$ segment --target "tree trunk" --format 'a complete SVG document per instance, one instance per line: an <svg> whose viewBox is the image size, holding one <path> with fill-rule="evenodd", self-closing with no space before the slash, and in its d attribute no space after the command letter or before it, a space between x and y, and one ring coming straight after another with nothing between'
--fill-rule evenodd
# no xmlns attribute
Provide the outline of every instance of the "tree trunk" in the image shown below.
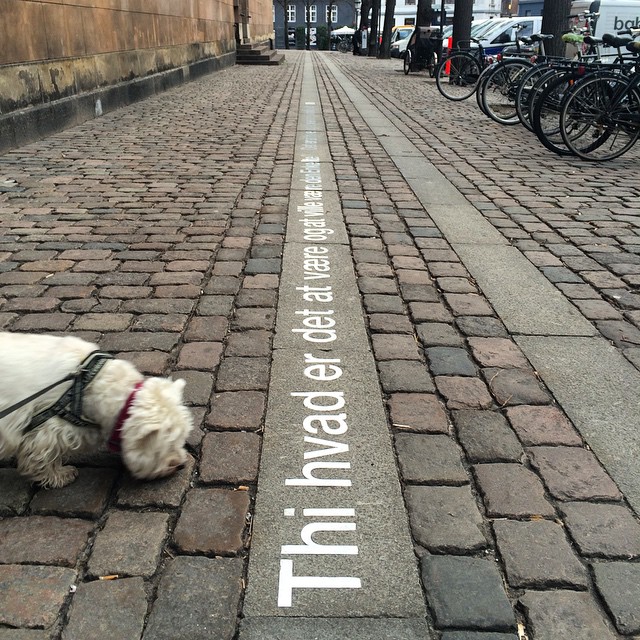
<svg viewBox="0 0 640 640"><path fill-rule="evenodd" d="M371 28L369 36L368 51L368 55L371 57L377 57L378 49L378 26L380 10L380 4L381 0L373 0L372 5Z"/></svg>
<svg viewBox="0 0 640 640"><path fill-rule="evenodd" d="M431 3L431 0L418 0L417 6L416 21L416 26L422 26L427 27L431 25L433 21L433 14L434 14Z"/></svg>
<svg viewBox="0 0 640 640"><path fill-rule="evenodd" d="M465 46L469 45L473 12L473 0L456 0L453 19L453 46L455 47L459 41L463 41Z"/></svg>
<svg viewBox="0 0 640 640"><path fill-rule="evenodd" d="M311 0L306 0L305 8L306 28L306 36L305 40L306 46L305 45L306 50L310 50L311 38L311 32L310 34L311 27L310 12L311 4Z"/></svg>
<svg viewBox="0 0 640 640"><path fill-rule="evenodd" d="M545 42L546 55L559 56L564 55L565 46L561 39L561 34L569 28L569 24L568 17L571 13L571 0L545 0L544 4L542 26L542 32L546 34L553 34L554 38Z"/></svg>
<svg viewBox="0 0 640 640"><path fill-rule="evenodd" d="M361 7L360 23L357 28L359 29L363 27L361 26L369 27L369 14L372 4L372 0L362 0Z"/></svg>
<svg viewBox="0 0 640 640"><path fill-rule="evenodd" d="M387 59L390 58L390 45L391 33L394 21L394 17L396 2L396 0L386 0L385 7L385 16L383 28L381 47L379 57Z"/></svg>
<svg viewBox="0 0 640 640"><path fill-rule="evenodd" d="M287 50L290 48L289 44L288 23L287 4L287 0L282 0L282 4L284 15L283 19L284 29L284 46Z"/></svg>

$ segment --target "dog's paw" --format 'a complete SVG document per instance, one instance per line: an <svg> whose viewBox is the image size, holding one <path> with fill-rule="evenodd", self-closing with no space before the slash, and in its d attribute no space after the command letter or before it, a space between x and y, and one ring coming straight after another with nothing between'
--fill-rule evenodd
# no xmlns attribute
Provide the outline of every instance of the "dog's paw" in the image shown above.
<svg viewBox="0 0 640 640"><path fill-rule="evenodd" d="M78 469L72 466L62 466L53 474L46 479L41 483L44 488L60 488L70 484L78 477Z"/></svg>

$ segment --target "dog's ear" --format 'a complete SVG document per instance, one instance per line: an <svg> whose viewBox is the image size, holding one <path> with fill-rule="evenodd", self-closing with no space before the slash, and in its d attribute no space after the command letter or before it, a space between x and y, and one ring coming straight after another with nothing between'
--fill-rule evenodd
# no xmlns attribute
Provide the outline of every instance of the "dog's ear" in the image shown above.
<svg viewBox="0 0 640 640"><path fill-rule="evenodd" d="M180 379L173 381L172 386L175 396L178 401L181 401L183 396L183 392L186 382L184 379Z"/></svg>

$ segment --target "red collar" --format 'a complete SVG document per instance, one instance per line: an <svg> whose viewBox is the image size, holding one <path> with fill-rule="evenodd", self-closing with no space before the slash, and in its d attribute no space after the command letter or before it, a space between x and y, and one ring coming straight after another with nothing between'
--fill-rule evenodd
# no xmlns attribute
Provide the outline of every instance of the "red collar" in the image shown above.
<svg viewBox="0 0 640 640"><path fill-rule="evenodd" d="M128 397L118 416L116 423L107 442L107 447L110 452L115 453L121 453L121 444L122 428L124 423L129 416L131 406L137 392L143 385L144 381L140 381L136 385Z"/></svg>

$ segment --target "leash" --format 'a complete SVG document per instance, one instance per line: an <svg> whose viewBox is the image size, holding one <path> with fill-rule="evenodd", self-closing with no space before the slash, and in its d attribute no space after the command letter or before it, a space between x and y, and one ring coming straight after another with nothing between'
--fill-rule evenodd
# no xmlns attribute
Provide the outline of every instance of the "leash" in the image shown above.
<svg viewBox="0 0 640 640"><path fill-rule="evenodd" d="M78 370L0 412L0 420L56 387L69 381L73 381L71 387L65 391L59 400L50 407L35 415L24 431L24 434L36 428L54 416L59 416L77 427L94 427L99 426L82 417L82 392L92 381L98 373L106 361L115 358L112 355L98 351L94 351L87 356L80 365Z"/></svg>

